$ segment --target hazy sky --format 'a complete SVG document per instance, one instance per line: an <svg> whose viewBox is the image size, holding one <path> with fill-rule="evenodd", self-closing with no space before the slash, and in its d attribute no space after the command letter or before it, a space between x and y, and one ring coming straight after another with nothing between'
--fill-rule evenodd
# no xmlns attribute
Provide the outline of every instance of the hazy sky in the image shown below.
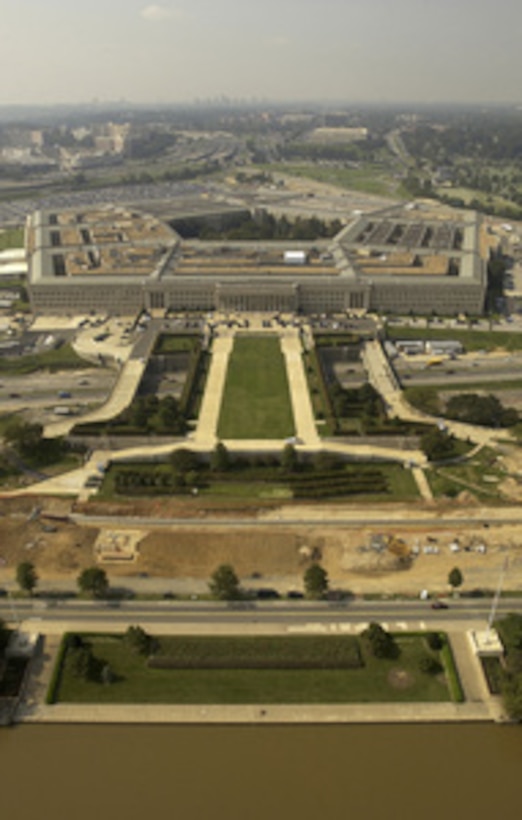
<svg viewBox="0 0 522 820"><path fill-rule="evenodd" d="M149 4L140 0L0 0L0 104L106 101L124 98L130 101L157 103L212 98L222 94L235 98L260 98L283 100L522 102L522 2L516 0L322 0L178 0Z"/></svg>

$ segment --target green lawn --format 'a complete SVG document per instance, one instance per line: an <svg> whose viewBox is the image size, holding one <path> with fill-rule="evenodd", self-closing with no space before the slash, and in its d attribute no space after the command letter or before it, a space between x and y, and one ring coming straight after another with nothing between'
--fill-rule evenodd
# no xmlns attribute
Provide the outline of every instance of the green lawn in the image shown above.
<svg viewBox="0 0 522 820"><path fill-rule="evenodd" d="M186 335L162 334L157 341L154 350L155 355L172 353L189 352L193 351L199 339L199 335Z"/></svg>
<svg viewBox="0 0 522 820"><path fill-rule="evenodd" d="M286 366L278 338L274 337L237 337L230 357L218 427L218 436L222 439L282 439L293 435L295 431L286 371Z"/></svg>
<svg viewBox="0 0 522 820"><path fill-rule="evenodd" d="M418 672L418 659L428 651L424 639L418 636L395 636L402 652L397 660L378 660L364 652L364 667L352 669L150 669L143 656L133 653L118 636L85 636L95 655L102 663L108 663L115 677L114 683L106 685L77 678L71 674L66 655L56 698L57 702L86 703L210 703L219 704L248 703L362 703L391 702L438 702L451 700L446 675L432 675Z"/></svg>
<svg viewBox="0 0 522 820"><path fill-rule="evenodd" d="M283 475L278 467L236 467L225 475L217 475L208 470L200 470L199 496L208 499L217 499L245 501L293 498L296 479L309 477L312 490L319 489L326 483L327 491L319 496L325 500L365 503L409 501L419 499L418 488L411 471L391 462L369 463L361 462L356 464L348 464L333 473L340 483L330 481L332 474L303 472L287 476ZM170 464L162 463L131 462L124 464L112 464L106 473L98 497L109 500L121 498L121 492L127 497L171 495L177 492L189 492L185 487L177 490L172 481L174 472ZM342 477L364 477L370 471L376 474L383 486L379 488L374 484L369 492L367 482L362 482L358 488L357 481L343 484ZM133 484L124 479L121 488L118 492L118 478L129 474L137 476ZM299 493L297 485L294 493L302 498L318 498L317 493Z"/></svg>
<svg viewBox="0 0 522 820"><path fill-rule="evenodd" d="M294 176L310 179L348 189L385 197L402 198L407 198L399 181L394 178L392 170L375 163L362 163L357 167L324 166L311 162L293 163L289 162L262 166L267 172L279 172Z"/></svg>
<svg viewBox="0 0 522 820"><path fill-rule="evenodd" d="M433 492L435 496L445 495L465 491L469 491L486 500L502 499L502 495L498 488L498 484L506 477L506 473L497 459L495 452L490 448L484 447L469 459L461 463L438 467L427 472L427 477Z"/></svg>
<svg viewBox="0 0 522 820"><path fill-rule="evenodd" d="M460 341L466 351L489 350L500 348L510 351L522 350L522 333L507 331L487 331L450 328L439 328L435 327L423 328L396 326L388 326L387 335L390 340L401 339L405 340L414 339L451 340Z"/></svg>
<svg viewBox="0 0 522 820"><path fill-rule="evenodd" d="M92 363L78 356L70 344L66 344L56 349L45 352L41 354L22 356L18 358L0 358L0 373L15 375L26 375L41 370L47 369L53 371L65 369L71 369L92 368Z"/></svg>

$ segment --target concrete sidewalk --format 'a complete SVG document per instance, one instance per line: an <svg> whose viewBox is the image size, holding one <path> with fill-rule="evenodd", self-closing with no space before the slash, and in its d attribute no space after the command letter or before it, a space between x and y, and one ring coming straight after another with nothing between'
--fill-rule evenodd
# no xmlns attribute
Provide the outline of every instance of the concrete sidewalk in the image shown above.
<svg viewBox="0 0 522 820"><path fill-rule="evenodd" d="M211 363L197 425L193 440L197 445L212 449L217 441L217 430L229 359L233 346L234 339L233 332L224 336L217 336L213 342Z"/></svg>
<svg viewBox="0 0 522 820"><path fill-rule="evenodd" d="M207 704L171 705L134 704L130 705L101 705L97 704L75 705L71 704L33 705L19 710L16 720L38 723L111 723L146 724L154 723L173 724L247 724L374 723L417 723L480 722L491 721L489 710L484 704L458 704L444 703L408 704L334 704L330 705L310 704L289 705L271 704L224 705Z"/></svg>
<svg viewBox="0 0 522 820"><path fill-rule="evenodd" d="M302 359L302 346L298 331L294 329L285 332L281 337L281 349L285 358L289 389L297 438L306 445L316 447L320 446L320 438L318 434Z"/></svg>

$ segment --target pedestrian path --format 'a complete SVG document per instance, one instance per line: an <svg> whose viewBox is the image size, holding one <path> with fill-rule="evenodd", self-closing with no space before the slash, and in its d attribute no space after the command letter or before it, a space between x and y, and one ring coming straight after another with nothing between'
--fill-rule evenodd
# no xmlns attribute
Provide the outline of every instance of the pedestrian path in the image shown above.
<svg viewBox="0 0 522 820"><path fill-rule="evenodd" d="M365 343L362 356L364 365L370 382L375 389L379 392L386 404L389 417L401 418L405 421L436 424L440 423L440 419L421 412L412 406L406 401L402 389L383 349L379 340L373 340ZM458 438L470 441L481 446L494 444L500 435L505 439L513 438L509 431L496 429L444 419L444 427Z"/></svg>
<svg viewBox="0 0 522 820"><path fill-rule="evenodd" d="M430 485L422 468L416 466L412 468L412 474L417 484L418 490L424 501L433 502L434 499Z"/></svg>
<svg viewBox="0 0 522 820"><path fill-rule="evenodd" d="M118 379L107 402L100 407L78 418L73 416L46 425L44 431L45 438L55 438L69 434L73 427L79 423L91 423L107 421L118 415L130 405L136 393L144 373L146 365L141 359L129 359L123 366Z"/></svg>
<svg viewBox="0 0 522 820"><path fill-rule="evenodd" d="M129 705L72 704L38 705L20 714L23 722L46 723L61 723L190 724L240 724L373 723L400 723L469 722L490 721L491 717L486 704L422 703L394 704L334 704L328 705L310 704L288 705L263 703L243 705L216 705L212 704L160 705L143 704Z"/></svg>
<svg viewBox="0 0 522 820"><path fill-rule="evenodd" d="M213 340L211 362L198 421L193 441L200 446L205 446L212 450L217 441L217 430L221 405L225 384L229 358L233 348L234 335L230 334L217 336Z"/></svg>
<svg viewBox="0 0 522 820"><path fill-rule="evenodd" d="M320 438L318 434L302 358L302 346L299 332L295 329L290 329L281 336L281 348L285 358L288 381L297 438L299 442L311 446L319 446Z"/></svg>

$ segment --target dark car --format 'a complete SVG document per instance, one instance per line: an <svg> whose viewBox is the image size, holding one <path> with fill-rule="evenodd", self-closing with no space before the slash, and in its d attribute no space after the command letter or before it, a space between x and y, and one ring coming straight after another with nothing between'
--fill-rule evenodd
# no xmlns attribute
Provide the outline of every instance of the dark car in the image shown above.
<svg viewBox="0 0 522 820"><path fill-rule="evenodd" d="M431 603L431 608L437 610L443 610L448 609L448 604L440 600L436 600Z"/></svg>
<svg viewBox="0 0 522 820"><path fill-rule="evenodd" d="M256 598L259 600L270 600L279 599L280 595L275 589L267 588L260 588L256 590Z"/></svg>

